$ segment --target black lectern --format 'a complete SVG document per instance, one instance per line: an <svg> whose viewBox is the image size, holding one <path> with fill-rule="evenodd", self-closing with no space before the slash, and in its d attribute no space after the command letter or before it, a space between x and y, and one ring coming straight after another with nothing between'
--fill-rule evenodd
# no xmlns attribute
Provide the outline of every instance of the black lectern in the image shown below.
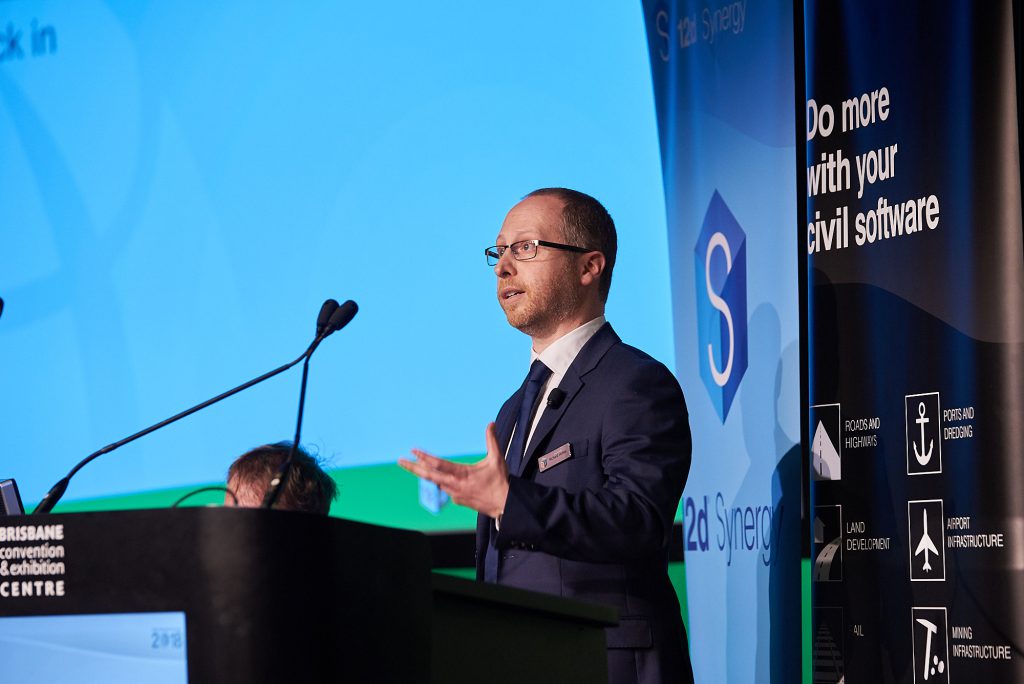
<svg viewBox="0 0 1024 684"><path fill-rule="evenodd" d="M555 664L577 674L575 681L591 681L605 673L603 628L617 620L613 609L448 578L432 578L429 545L423 534L298 513L224 508L193 508L4 518L0 526L0 662L54 669L73 656L101 673L104 661L150 666L168 681L211 682L443 682L459 680L461 673L501 682L501 671L475 669L472 664L498 653ZM520 630L528 651L519 651L507 627L514 622L529 628ZM64 630L75 634L70 643L49 644L47 639L63 639Z"/></svg>

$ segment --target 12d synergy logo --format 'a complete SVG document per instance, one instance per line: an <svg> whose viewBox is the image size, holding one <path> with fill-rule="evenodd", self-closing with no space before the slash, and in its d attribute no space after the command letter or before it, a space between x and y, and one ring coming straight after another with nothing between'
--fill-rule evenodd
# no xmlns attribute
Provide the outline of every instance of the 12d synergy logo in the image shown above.
<svg viewBox="0 0 1024 684"><path fill-rule="evenodd" d="M724 424L747 366L746 255L745 234L716 190L709 205L695 249L696 282L700 372L720 419Z"/></svg>

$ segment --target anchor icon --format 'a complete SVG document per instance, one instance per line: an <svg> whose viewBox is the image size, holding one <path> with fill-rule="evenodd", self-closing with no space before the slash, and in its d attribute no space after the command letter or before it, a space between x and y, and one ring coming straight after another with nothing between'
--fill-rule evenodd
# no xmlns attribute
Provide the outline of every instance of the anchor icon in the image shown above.
<svg viewBox="0 0 1024 684"><path fill-rule="evenodd" d="M923 453L925 446L925 424L930 422L930 419L925 417L926 408L924 402L919 402L918 411L920 417L914 421L920 426L921 437L920 452L918 449L918 444L914 442L913 447L915 456L919 464L923 466L927 465L930 461L934 444L934 440L929 440L927 452Z"/></svg>

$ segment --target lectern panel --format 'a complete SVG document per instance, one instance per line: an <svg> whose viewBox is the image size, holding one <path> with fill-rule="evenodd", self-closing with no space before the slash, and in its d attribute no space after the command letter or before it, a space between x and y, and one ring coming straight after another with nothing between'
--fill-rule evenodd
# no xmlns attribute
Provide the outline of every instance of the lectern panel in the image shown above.
<svg viewBox="0 0 1024 684"><path fill-rule="evenodd" d="M10 681L44 681L50 684L78 684L82 682L181 684L187 682L187 651L185 614L180 612L134 613L0 617L0 657L4 679Z"/></svg>
<svg viewBox="0 0 1024 684"><path fill-rule="evenodd" d="M7 518L0 526L0 617L165 612L184 613L188 632L187 667L189 683L215 682L424 681L430 674L430 548L424 535L302 513L221 508L109 512ZM402 658L394 658L395 644L402 644Z"/></svg>

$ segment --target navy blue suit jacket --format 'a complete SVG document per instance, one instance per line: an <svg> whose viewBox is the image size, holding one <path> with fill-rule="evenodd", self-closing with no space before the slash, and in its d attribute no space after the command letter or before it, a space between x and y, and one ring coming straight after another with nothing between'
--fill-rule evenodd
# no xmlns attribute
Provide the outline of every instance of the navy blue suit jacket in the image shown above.
<svg viewBox="0 0 1024 684"><path fill-rule="evenodd" d="M558 385L566 396L558 408L546 407L530 441L519 472L510 474L510 490L495 543L500 553L499 584L614 605L620 612L620 625L607 630L610 683L693 682L678 600L667 574L668 551L674 518L690 466L691 440L684 397L676 379L664 365L622 341L607 323L583 347ZM503 405L495 422L500 446L508 448L523 387ZM477 532L477 576L482 579L484 554L494 520L480 515ZM572 457L540 471L537 459L568 443Z"/></svg>

